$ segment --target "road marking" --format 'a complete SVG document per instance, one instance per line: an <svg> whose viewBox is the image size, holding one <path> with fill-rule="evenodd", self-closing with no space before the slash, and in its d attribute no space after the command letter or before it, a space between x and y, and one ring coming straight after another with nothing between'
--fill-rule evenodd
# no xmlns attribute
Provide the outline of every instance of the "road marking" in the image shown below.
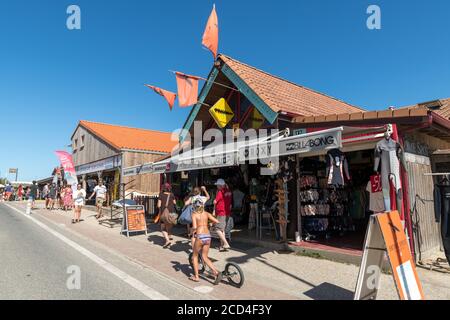
<svg viewBox="0 0 450 320"><path fill-rule="evenodd" d="M168 297L149 287L145 284L137 279L129 275L118 268L107 262L90 251L81 246L75 242L71 240L29 215L10 205L5 203L6 206L15 211L21 214L35 223L43 229L50 233L74 249L100 266L111 273L137 290L147 297L152 300L169 300Z"/></svg>

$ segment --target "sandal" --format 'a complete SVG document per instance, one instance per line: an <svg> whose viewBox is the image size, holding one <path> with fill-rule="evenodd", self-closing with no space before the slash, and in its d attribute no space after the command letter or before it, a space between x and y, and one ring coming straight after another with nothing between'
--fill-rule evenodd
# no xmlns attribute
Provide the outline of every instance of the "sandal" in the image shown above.
<svg viewBox="0 0 450 320"><path fill-rule="evenodd" d="M167 243L162 247L165 249L169 248L171 245L170 241L169 243Z"/></svg>
<svg viewBox="0 0 450 320"><path fill-rule="evenodd" d="M200 280L195 278L195 276L191 276L190 278L189 276L189 280L190 280L197 283L201 281Z"/></svg>
<svg viewBox="0 0 450 320"><path fill-rule="evenodd" d="M75 224L76 222L73 218L72 220L72 224Z"/></svg>
<svg viewBox="0 0 450 320"><path fill-rule="evenodd" d="M215 282L214 280L214 285L216 285L220 284L220 283L223 279L223 274L224 273L220 272L219 273L216 277Z"/></svg>

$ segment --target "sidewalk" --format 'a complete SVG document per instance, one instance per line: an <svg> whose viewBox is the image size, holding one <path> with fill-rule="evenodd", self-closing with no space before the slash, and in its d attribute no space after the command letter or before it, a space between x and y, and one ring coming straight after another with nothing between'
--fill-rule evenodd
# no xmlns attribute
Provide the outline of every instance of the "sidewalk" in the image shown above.
<svg viewBox="0 0 450 320"><path fill-rule="evenodd" d="M82 215L83 223L71 225L72 212L39 210L32 211L35 218L52 223L57 227L94 241L108 250L135 262L145 267L168 277L173 281L199 292L208 293L210 298L217 299L259 299L263 300L292 299L352 299L359 270L358 266L297 255L291 252L282 252L239 242L231 242L233 249L223 254L216 249L218 243L214 242L210 255L214 263L221 269L230 261L238 263L245 273L245 285L239 289L229 285L225 281L218 286L214 286L211 279L202 279L200 283L194 283L187 278L192 274L188 261L189 241L181 235L187 232L184 226L177 227L174 231L174 245L169 249L162 249L163 240L157 225L149 225L148 235L142 234L128 238L120 234L120 226L113 228L102 226L95 218L95 213L85 209ZM450 275L430 271L418 268L419 276L422 282L427 299L450 299ZM391 276L383 274L381 278L381 284L378 299L398 299L395 287ZM14 203L13 205L25 211L25 204Z"/></svg>

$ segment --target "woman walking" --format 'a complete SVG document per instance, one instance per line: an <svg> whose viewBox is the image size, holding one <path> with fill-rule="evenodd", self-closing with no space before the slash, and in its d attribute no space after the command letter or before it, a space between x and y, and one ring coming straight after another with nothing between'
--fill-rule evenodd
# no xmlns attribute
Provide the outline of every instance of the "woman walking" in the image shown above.
<svg viewBox="0 0 450 320"><path fill-rule="evenodd" d="M73 192L71 186L67 185L66 185L64 189L64 194L63 198L64 206L64 211L70 210L72 208L73 202Z"/></svg>
<svg viewBox="0 0 450 320"><path fill-rule="evenodd" d="M169 183L165 183L162 188L162 191L159 196L157 207L159 210L161 229L165 242L163 248L169 248L171 245L172 235L171 237L171 232L174 225L168 218L169 215L176 212L176 199L174 195L171 191L171 187Z"/></svg>
<svg viewBox="0 0 450 320"><path fill-rule="evenodd" d="M77 189L74 195L74 203L75 207L74 214L74 219L72 219L72 223L79 223L80 221L81 213L83 205L84 207L86 195L86 191L83 189L81 184L77 184Z"/></svg>
<svg viewBox="0 0 450 320"><path fill-rule="evenodd" d="M195 239L193 250L193 259L194 275L188 279L199 283L199 260L198 262L200 251L204 262L211 270L216 278L214 284L218 285L222 279L223 275L215 268L208 255L211 243L211 237L209 229L209 223L211 222L216 224L220 222L209 213L204 210L204 203L199 199L195 199L193 205L194 211L192 216L193 228L192 228Z"/></svg>
<svg viewBox="0 0 450 320"><path fill-rule="evenodd" d="M185 207L186 207L193 204L196 200L200 200L203 204L203 207L206 203L206 202L210 200L210 196L206 188L207 187L201 186L200 188L196 187L193 189L192 196L188 198L185 202ZM187 225L188 232L188 236L191 237L191 245L192 249L194 247L195 239L193 236L192 232L191 227L190 225Z"/></svg>

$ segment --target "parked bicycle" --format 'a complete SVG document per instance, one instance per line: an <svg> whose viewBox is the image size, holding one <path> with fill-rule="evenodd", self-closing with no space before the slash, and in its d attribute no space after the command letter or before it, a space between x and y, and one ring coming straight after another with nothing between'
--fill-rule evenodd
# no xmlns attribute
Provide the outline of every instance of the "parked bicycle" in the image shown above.
<svg viewBox="0 0 450 320"><path fill-rule="evenodd" d="M236 263L230 262L226 264L224 271L222 271L223 278L227 278L230 283L234 286L241 288L243 285L245 280L243 271ZM200 253L198 257L199 263L199 273L203 275L206 271L206 265L203 261L201 254ZM190 253L189 258L189 264L193 270L193 253ZM210 273L208 269L209 274Z"/></svg>

